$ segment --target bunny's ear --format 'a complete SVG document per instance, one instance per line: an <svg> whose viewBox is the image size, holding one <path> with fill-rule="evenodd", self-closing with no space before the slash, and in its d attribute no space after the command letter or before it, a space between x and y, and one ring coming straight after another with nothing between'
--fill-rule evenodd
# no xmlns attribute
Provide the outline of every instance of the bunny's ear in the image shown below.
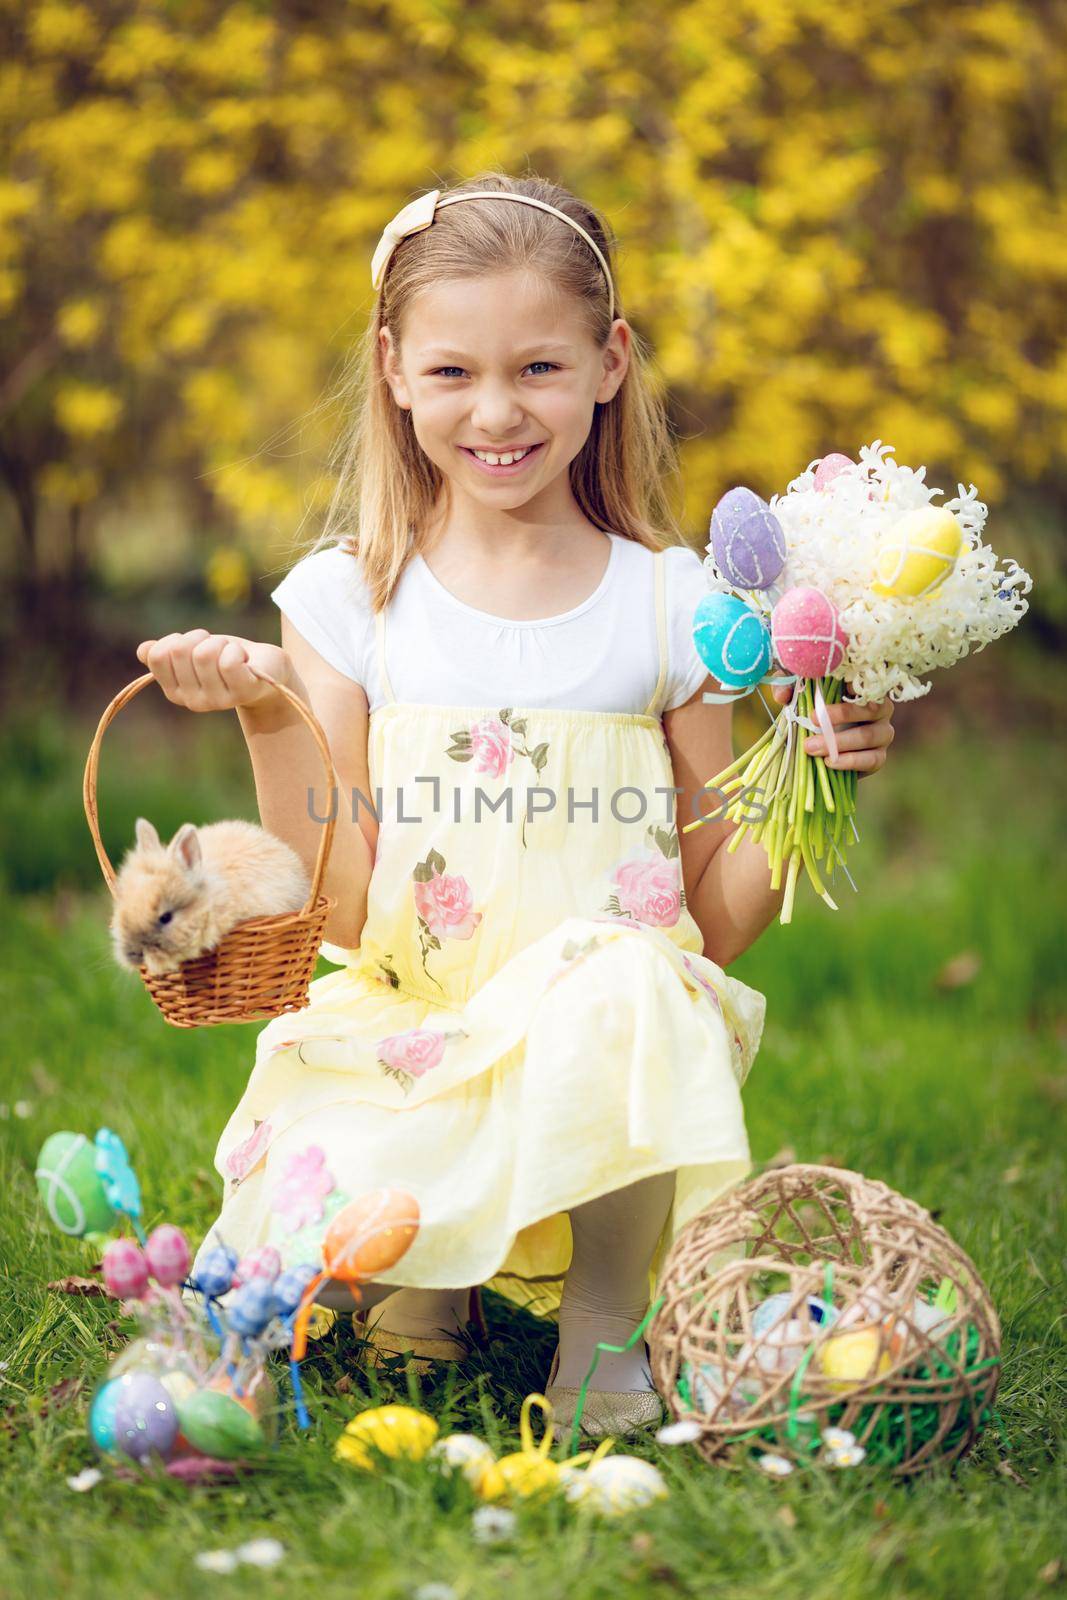
<svg viewBox="0 0 1067 1600"><path fill-rule="evenodd" d="M187 822L181 826L170 842L167 851L189 870L201 865L201 850L196 825Z"/></svg>
<svg viewBox="0 0 1067 1600"><path fill-rule="evenodd" d="M138 846L147 849L160 850L162 846L157 831L149 821L142 817L137 817L135 827L135 835Z"/></svg>

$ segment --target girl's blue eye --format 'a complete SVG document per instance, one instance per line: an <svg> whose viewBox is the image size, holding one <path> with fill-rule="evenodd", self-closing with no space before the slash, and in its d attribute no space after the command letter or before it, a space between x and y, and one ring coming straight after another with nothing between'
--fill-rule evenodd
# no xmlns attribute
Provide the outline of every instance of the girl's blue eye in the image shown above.
<svg viewBox="0 0 1067 1600"><path fill-rule="evenodd" d="M433 369L432 375L447 375L453 373L463 372L465 370L457 366L452 366ZM536 366L547 367L555 370L557 364L545 361L536 361L528 364L531 367Z"/></svg>

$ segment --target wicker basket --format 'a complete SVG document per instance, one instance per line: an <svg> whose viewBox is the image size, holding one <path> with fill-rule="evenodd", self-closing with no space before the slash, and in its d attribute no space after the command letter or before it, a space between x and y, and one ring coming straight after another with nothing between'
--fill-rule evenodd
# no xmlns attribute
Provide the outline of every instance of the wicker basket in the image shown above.
<svg viewBox="0 0 1067 1600"><path fill-rule="evenodd" d="M846 1170L803 1164L766 1172L729 1193L682 1229L665 1262L659 1285L663 1300L648 1332L654 1379L676 1418L696 1421L702 1430L695 1446L712 1463L737 1466L754 1452L785 1456L793 1461L834 1458L821 1436L825 1428L848 1430L872 1462L891 1466L895 1475L906 1476L958 1458L972 1443L991 1410L999 1375L1000 1331L995 1309L971 1260L923 1208L883 1184Z"/></svg>
<svg viewBox="0 0 1067 1600"><path fill-rule="evenodd" d="M244 1021L258 1021L305 1008L309 1002L308 989L329 914L337 900L320 892L336 823L336 807L323 828L307 902L300 911L248 920L234 927L213 950L182 964L178 972L152 977L143 965L139 969L147 990L168 1023L185 1028ZM101 718L87 758L83 783L83 798L87 820L105 880L114 897L116 876L100 837L97 802L97 775L100 746L104 732L116 714L146 686L157 681L150 672L128 684L110 703ZM328 745L320 724L299 697L265 673L252 669L254 675L278 689L302 716L315 739L326 773L328 794L333 792L336 777Z"/></svg>

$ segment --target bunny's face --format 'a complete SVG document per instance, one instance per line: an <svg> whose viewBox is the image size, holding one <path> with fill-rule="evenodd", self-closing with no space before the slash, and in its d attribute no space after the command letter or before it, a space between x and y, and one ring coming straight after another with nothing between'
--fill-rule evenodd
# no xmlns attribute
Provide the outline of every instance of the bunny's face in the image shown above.
<svg viewBox="0 0 1067 1600"><path fill-rule="evenodd" d="M115 958L120 965L135 970L144 965L151 975L175 971L182 962L201 952L197 913L204 903L205 885L196 826L185 823L165 850L153 826L141 817L137 821L137 844L124 860L116 879L114 908L110 926Z"/></svg>

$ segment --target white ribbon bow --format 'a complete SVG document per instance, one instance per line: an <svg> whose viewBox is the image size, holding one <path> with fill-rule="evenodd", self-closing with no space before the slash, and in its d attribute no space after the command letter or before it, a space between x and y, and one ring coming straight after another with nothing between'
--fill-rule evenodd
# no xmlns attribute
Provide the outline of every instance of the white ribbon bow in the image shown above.
<svg viewBox="0 0 1067 1600"><path fill-rule="evenodd" d="M417 198L402 208L386 226L372 257L371 270L373 287L377 288L393 250L402 239L430 227L433 221L436 205L442 191L436 189Z"/></svg>

